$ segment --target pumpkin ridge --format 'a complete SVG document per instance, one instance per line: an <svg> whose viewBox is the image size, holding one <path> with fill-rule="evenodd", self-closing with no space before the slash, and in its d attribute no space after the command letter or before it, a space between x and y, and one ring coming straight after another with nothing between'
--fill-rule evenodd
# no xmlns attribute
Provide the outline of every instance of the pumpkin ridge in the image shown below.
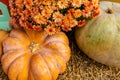
<svg viewBox="0 0 120 80"><path fill-rule="evenodd" d="M70 58L70 52L71 52L69 46L66 46L68 44L62 43L62 45L64 45L66 49L66 50L64 49L63 50L59 50L59 49L51 49L54 51L66 62L68 62L69 59ZM65 51L63 55L63 52L60 52L64 50ZM69 54L66 54L66 53L69 53ZM60 43L61 44L61 43ZM67 47L67 48L66 47ZM66 55L65 54L66 54ZM66 56L67 55L67 56Z"/></svg>
<svg viewBox="0 0 120 80"><path fill-rule="evenodd" d="M35 79L30 69L29 70L29 75L28 76L32 76L33 80L35 80ZM30 77L28 77L28 80L31 80Z"/></svg>
<svg viewBox="0 0 120 80"><path fill-rule="evenodd" d="M40 57L41 55L42 57L41 57L47 66L49 74L50 74L51 78L52 80L52 77L53 79L52 74L49 67L48 66L48 65L44 58L43 58L43 55L39 53Z"/></svg>
<svg viewBox="0 0 120 80"><path fill-rule="evenodd" d="M17 59L17 60L15 60L16 62L15 61L13 65L11 65L11 68L14 70L13 68L16 67L18 65L19 66L20 65L20 69L16 69L18 74L17 74L17 77L16 77L17 80L26 80L28 76L28 67L29 66L28 63L29 61L28 60L30 59L31 56L31 54L27 53ZM13 71L13 72L12 71L11 72L9 71L10 73L8 73L10 75L10 73L12 72L13 75L13 72L14 72L15 75L16 72ZM13 78L12 78L13 76L12 77L11 76L10 77L13 79ZM21 63L18 62L21 61ZM16 64L14 65L14 64ZM9 68L11 70L11 69Z"/></svg>
<svg viewBox="0 0 120 80"><path fill-rule="evenodd" d="M67 61L63 55L62 56L61 52L58 52L57 50L55 51L66 63Z"/></svg>
<svg viewBox="0 0 120 80"><path fill-rule="evenodd" d="M60 54L58 54L62 52L59 52L55 49L51 49L53 50L49 49L52 47L48 48L48 46L46 50L48 50L57 54L66 62L66 61L64 57L65 56L63 56Z"/></svg>
<svg viewBox="0 0 120 80"><path fill-rule="evenodd" d="M49 35L44 32L40 32L41 33L43 34L41 38L39 39L38 37L42 35L39 35L39 32L33 32L35 31L25 30L25 34L26 33L28 39L30 39L30 44L28 45L31 45L33 43L40 45L38 46L45 45L43 44L46 39ZM44 36L43 37L43 35L44 35Z"/></svg>
<svg viewBox="0 0 120 80"><path fill-rule="evenodd" d="M19 49L22 49L23 50L25 48L26 49L27 42L24 46L23 41L21 42L21 41L19 41L19 39L10 37L5 40L3 43L3 49L5 54L7 52L14 49L14 50L19 50ZM12 47L7 47L8 45L11 46L11 44L13 44L14 42L15 46L14 47L12 46ZM12 40L12 43L9 41ZM17 42L14 41L15 39ZM20 46L17 45L20 44ZM7 47L7 48L4 48L4 47ZM24 42L25 43L25 42ZM8 44L9 43L9 44ZM22 44L21 43L22 43ZM15 46L16 46L16 47Z"/></svg>
<svg viewBox="0 0 120 80"><path fill-rule="evenodd" d="M17 57L12 61L11 62L9 66L8 65L7 75L9 71L9 69L14 62L18 59L25 55L26 53L23 54Z"/></svg>
<svg viewBox="0 0 120 80"><path fill-rule="evenodd" d="M61 54L60 57L63 57L63 59L65 62L68 62L69 59L66 59L65 56L62 55L61 53L63 52L60 52L58 54ZM69 58L71 57L69 56ZM56 51L57 52L57 51ZM64 58L65 58L65 59Z"/></svg>
<svg viewBox="0 0 120 80"><path fill-rule="evenodd" d="M24 60L24 64L22 70L19 72L19 74L18 74L18 80L21 80L21 75L23 78L26 77L26 79L28 79L29 73L28 72L29 72L29 62L32 55L30 53L27 53L25 54L25 60ZM24 77L23 74L26 73ZM25 64L27 64L26 66ZM26 71L24 71L25 69ZM26 75L26 74L28 74ZM24 71L24 72L23 71Z"/></svg>
<svg viewBox="0 0 120 80"><path fill-rule="evenodd" d="M52 54L56 62L57 61L57 63L56 63L57 67L58 67L59 73L62 73L63 72L63 70L61 70L61 68L65 67L66 70L66 63L65 63L65 60L61 56L59 56L59 54L56 53L55 51L53 51L54 53L49 53ZM61 60L63 64L61 64ZM57 58L59 58L57 59ZM58 60L58 59L60 59ZM57 57L56 56L57 56Z"/></svg>
<svg viewBox="0 0 120 80"><path fill-rule="evenodd" d="M24 55L25 53L22 54L18 53L16 57L14 58L16 59L12 59L12 62L11 60L8 66L7 65L7 70L5 71L6 75L8 73L8 69L11 65L13 61L17 59L19 57ZM6 55L3 55L2 59L1 57L1 62L3 63L7 56L8 56L6 52ZM10 56L11 51L10 53L8 53ZM14 52L16 51L12 51ZM16 53L14 53L14 54L15 54ZM3 65L3 64L2 63L2 65ZM3 67L3 69L4 69L4 68Z"/></svg>
<svg viewBox="0 0 120 80"><path fill-rule="evenodd" d="M35 80L35 79L32 72L30 68L30 63L32 58L34 54L30 57L28 64L28 65L28 80L30 80L32 79L29 79L29 76L32 76L34 79Z"/></svg>
<svg viewBox="0 0 120 80"><path fill-rule="evenodd" d="M59 40L53 40L52 42L52 40L43 44L45 45L43 46L51 45L49 44L56 43L60 43L68 45L67 44L67 43L63 41Z"/></svg>
<svg viewBox="0 0 120 80"><path fill-rule="evenodd" d="M34 80L38 80L36 79L35 79L34 75L31 70L31 74L33 75Z"/></svg>
<svg viewBox="0 0 120 80"><path fill-rule="evenodd" d="M30 65L31 57L34 55L31 55L30 59L29 57L28 66L28 72L27 80L29 80L29 77L28 76L30 76Z"/></svg>
<svg viewBox="0 0 120 80"><path fill-rule="evenodd" d="M17 40L24 41L20 39L21 37L25 39L25 38L28 39L26 33L25 34L24 30L13 29L10 33L9 37L13 37L14 39L14 37L19 39ZM18 35L19 35L19 36L18 37Z"/></svg>
<svg viewBox="0 0 120 80"><path fill-rule="evenodd" d="M40 31L42 32L37 32L30 30L24 29L24 31L25 33L23 34L27 35L27 36L31 43L33 42L38 43L43 40L44 42L44 39L49 35L44 33L46 32L44 32ZM44 38L42 39L37 41L38 37L40 36L39 33L44 34L42 35L45 35L40 38Z"/></svg>
<svg viewBox="0 0 120 80"><path fill-rule="evenodd" d="M56 77L55 78L55 79L54 79L54 75L57 75L58 77L59 71L56 64L57 64L52 56L51 55L50 53L52 53L50 52L48 53L50 54L46 53L43 54L45 55L42 55L43 58L48 67L51 74L52 80L55 80L56 80ZM46 58L46 56L47 54L50 56L48 57L52 57L51 58L51 62L55 62L56 63L53 63L55 68L57 68L58 74L52 74L53 70L52 72L51 67L48 63L49 63Z"/></svg>
<svg viewBox="0 0 120 80"><path fill-rule="evenodd" d="M22 55L16 58L16 59L12 61L8 67L7 74L9 74L10 71L9 71L13 63L18 59L24 55ZM18 76L18 75L20 72L17 74L16 80ZM8 77L9 77L10 76L8 76Z"/></svg>
<svg viewBox="0 0 120 80"><path fill-rule="evenodd" d="M10 38L13 38L21 42L25 42L24 41L20 39L15 36L12 36L11 34Z"/></svg>
<svg viewBox="0 0 120 80"><path fill-rule="evenodd" d="M67 38L64 33L58 33L52 36L48 36L48 37L46 37L45 41L44 41L45 43L44 44L47 44L51 42L57 41L56 42L59 41L59 42L64 42L64 43L69 44L69 42ZM57 37L57 38L54 38L54 37ZM53 38L55 39L53 40ZM63 36L60 36L63 35ZM60 35L60 34L62 34ZM58 36L58 37L57 36ZM47 40L47 41L46 41Z"/></svg>
<svg viewBox="0 0 120 80"><path fill-rule="evenodd" d="M18 80L18 76L17 74L16 80Z"/></svg>
<svg viewBox="0 0 120 80"><path fill-rule="evenodd" d="M44 63L46 65L47 71L48 71L50 78L52 78L52 76L51 76L51 72L49 71L49 68L48 68L47 63L45 63L45 61L44 61L43 57L41 56L41 54L38 53L33 55L31 59L32 60L33 57L35 56L38 55L42 60ZM33 73L33 70L31 70L31 72L32 73L35 80L37 80L34 73ZM30 65L33 63L30 63ZM31 61L32 62L32 61ZM47 74L48 75L48 74Z"/></svg>
<svg viewBox="0 0 120 80"><path fill-rule="evenodd" d="M57 62L57 60L53 57L54 60L59 73L60 73L60 66ZM52 53L48 53L51 54L52 56ZM53 52L53 54L54 54L54 53Z"/></svg>
<svg viewBox="0 0 120 80"><path fill-rule="evenodd" d="M38 41L39 44L42 43L44 44L45 42L50 36L46 34L47 35L43 35L45 36L41 38L44 38L41 40L43 41L39 43ZM36 38L37 38L37 37L36 36Z"/></svg>
<svg viewBox="0 0 120 80"><path fill-rule="evenodd" d="M13 51L11 50L10 50L6 53L5 53L1 59L1 61L5 61L3 60L9 55L6 55L14 52L14 55L16 51L17 52L18 51L18 54L22 55L20 52L20 50L19 52L17 49ZM23 51L25 50L24 48ZM23 54L24 54L24 53L23 52Z"/></svg>
<svg viewBox="0 0 120 80"><path fill-rule="evenodd" d="M35 79L33 72L31 70L31 74L33 75L34 80L36 80L38 79ZM29 74L30 74L30 73L29 72ZM29 75L28 74L28 76L29 76Z"/></svg>

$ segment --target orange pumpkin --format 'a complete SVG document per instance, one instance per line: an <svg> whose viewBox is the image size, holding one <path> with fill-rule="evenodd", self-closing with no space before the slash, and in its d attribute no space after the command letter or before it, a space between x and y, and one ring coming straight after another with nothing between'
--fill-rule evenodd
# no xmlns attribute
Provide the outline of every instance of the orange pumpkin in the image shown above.
<svg viewBox="0 0 120 80"><path fill-rule="evenodd" d="M56 80L59 74L64 72L66 68L66 61L67 63L70 57L70 51L68 39L66 35L62 32L57 33L54 35L49 35L44 31L38 32L27 30L26 31L20 30L13 30L10 32L10 36L3 42L4 54L2 57L1 61L3 70L8 76L10 80Z"/></svg>
<svg viewBox="0 0 120 80"><path fill-rule="evenodd" d="M2 43L7 36L8 36L8 32L3 30L0 30L0 59L3 52Z"/></svg>

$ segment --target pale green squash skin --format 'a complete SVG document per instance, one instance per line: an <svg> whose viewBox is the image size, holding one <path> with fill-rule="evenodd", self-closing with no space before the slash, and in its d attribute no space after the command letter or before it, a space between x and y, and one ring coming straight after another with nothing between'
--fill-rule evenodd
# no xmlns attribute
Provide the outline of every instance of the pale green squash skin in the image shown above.
<svg viewBox="0 0 120 80"><path fill-rule="evenodd" d="M91 58L101 63L111 66L118 67L120 68L120 4L111 2L107 2L103 1L101 2L100 3L100 15L97 17L89 21L85 26L81 28L77 28L75 31L75 36L76 42L79 48L86 54ZM113 10L113 12L114 13L110 14L106 12L108 8Z"/></svg>

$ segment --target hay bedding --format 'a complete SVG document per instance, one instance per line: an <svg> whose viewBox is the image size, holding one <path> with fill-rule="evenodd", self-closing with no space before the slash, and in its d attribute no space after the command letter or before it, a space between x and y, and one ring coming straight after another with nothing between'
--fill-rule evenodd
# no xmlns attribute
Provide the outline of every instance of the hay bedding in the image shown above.
<svg viewBox="0 0 120 80"><path fill-rule="evenodd" d="M75 42L74 36L74 32L68 33L70 35L68 35L70 42L70 46L72 51L71 56L71 58L68 64L67 63L67 68L66 72L59 76L58 80L120 80L120 69L112 67L109 67L102 64L98 63L95 61L87 57L84 53L80 51Z"/></svg>
<svg viewBox="0 0 120 80"><path fill-rule="evenodd" d="M56 80L120 80L120 69L112 67L109 67L102 64L98 63L91 59L87 57L84 53L80 51L75 43L74 36L74 32L67 33L68 36L70 41L70 46L72 51L71 56L71 58L68 64L67 65L67 69L63 74L59 75L58 79ZM0 80L8 80L7 76L6 76L2 70L1 65L0 66Z"/></svg>

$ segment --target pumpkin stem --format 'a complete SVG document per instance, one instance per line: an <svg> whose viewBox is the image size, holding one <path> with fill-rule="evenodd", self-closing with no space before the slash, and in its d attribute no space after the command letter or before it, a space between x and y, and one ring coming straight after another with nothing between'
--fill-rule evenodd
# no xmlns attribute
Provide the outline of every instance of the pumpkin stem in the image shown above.
<svg viewBox="0 0 120 80"><path fill-rule="evenodd" d="M108 14L112 14L114 11L112 9L108 8L107 11Z"/></svg>
<svg viewBox="0 0 120 80"><path fill-rule="evenodd" d="M37 50L39 49L39 44L34 42L32 42L29 47L32 53L33 53Z"/></svg>

